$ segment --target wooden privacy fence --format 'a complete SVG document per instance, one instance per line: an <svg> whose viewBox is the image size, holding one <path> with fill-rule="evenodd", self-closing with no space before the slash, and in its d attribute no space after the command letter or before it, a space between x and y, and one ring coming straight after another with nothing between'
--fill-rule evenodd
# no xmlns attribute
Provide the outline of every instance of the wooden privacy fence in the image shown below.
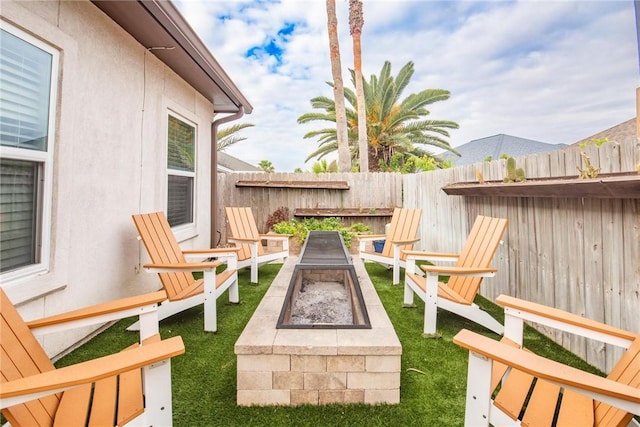
<svg viewBox="0 0 640 427"><path fill-rule="evenodd" d="M390 221L392 208L402 206L402 175L398 173L336 173L316 175L312 173L272 173L252 172L219 174L218 187L218 220L217 229L220 233L220 241L223 245L227 240L227 225L224 210L225 206L251 207L260 233L268 232L266 225L269 215L282 206L289 208L292 218L316 217L320 219L330 216L343 216L346 224L361 222L371 226L374 232L384 232L384 225Z"/></svg>
<svg viewBox="0 0 640 427"><path fill-rule="evenodd" d="M464 195L448 195L441 189L453 183L477 181L479 171L485 181L501 181L505 175L506 160L499 160L425 173L405 175L383 173L349 174L234 173L220 175L218 225L222 243L226 241L224 206L251 206L261 232L269 214L280 206L288 206L292 213L297 209L317 209L356 208L365 214L371 208L389 208L399 206L422 209L419 250L458 252L466 239L470 226L478 214L507 218L509 222L503 245L498 249L493 265L499 269L495 277L484 281L481 294L492 300L499 294L505 294L563 309L625 329L640 333L640 196L640 181L634 173L640 160L640 143L635 139L627 141L587 147L585 151L593 165L601 168L601 173L634 172L633 177L626 184L624 197L604 198L597 179L590 182L584 197L576 187L577 167L584 168L579 147L515 159L518 167L524 168L533 196L523 191L521 195L505 196L505 191L495 187L472 185ZM607 372L619 356L615 349L561 334L550 336L574 353ZM559 184L561 197L540 197L546 195L534 181L540 177L570 177ZM383 225L391 218L365 215L350 220L372 224L374 232L383 232ZM316 182L317 186L298 187L284 184L298 181ZM263 185L237 186L237 181L264 181ZM341 181L348 183L348 189L324 188Z"/></svg>

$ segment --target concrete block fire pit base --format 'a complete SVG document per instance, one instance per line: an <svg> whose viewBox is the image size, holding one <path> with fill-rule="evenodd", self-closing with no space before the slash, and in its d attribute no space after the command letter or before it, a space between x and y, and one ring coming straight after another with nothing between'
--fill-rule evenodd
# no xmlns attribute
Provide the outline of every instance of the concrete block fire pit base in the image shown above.
<svg viewBox="0 0 640 427"><path fill-rule="evenodd" d="M354 256L353 261L371 323L372 329L275 329L297 258L289 256L236 343L234 350L237 357L237 404L242 406L269 405L330 404L335 403L398 404L400 397L401 344L360 259Z"/></svg>

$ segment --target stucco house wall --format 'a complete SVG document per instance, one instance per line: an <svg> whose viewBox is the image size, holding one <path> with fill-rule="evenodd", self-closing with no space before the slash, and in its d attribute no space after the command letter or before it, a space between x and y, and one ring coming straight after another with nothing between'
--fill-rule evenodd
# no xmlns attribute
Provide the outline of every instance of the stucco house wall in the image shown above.
<svg viewBox="0 0 640 427"><path fill-rule="evenodd" d="M3 280L1 285L26 320L160 288L157 276L141 271L141 264L147 261L146 252L137 239L131 215L139 212L166 211L167 118L170 111L196 124L195 227L175 230L184 248L208 246L210 201L210 151L213 104L182 79L93 4L88 1L53 1L33 2L2 0L1 20L60 50L58 81L51 221L50 268L42 274ZM44 338L43 343L50 356L56 355L86 335L87 330Z"/></svg>

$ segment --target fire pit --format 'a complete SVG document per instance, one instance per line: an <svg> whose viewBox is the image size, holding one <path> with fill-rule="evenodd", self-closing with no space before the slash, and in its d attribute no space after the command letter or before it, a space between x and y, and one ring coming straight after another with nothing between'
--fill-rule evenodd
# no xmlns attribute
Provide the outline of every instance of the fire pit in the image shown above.
<svg viewBox="0 0 640 427"><path fill-rule="evenodd" d="M341 254L338 260L327 251L321 249L318 256L310 257L312 243L307 243L301 263L294 255L287 259L237 341L234 348L237 359L237 404L242 406L263 405L296 405L307 404L318 405L334 403L399 404L400 394L401 344L360 259ZM297 280L293 277L303 272L299 285L302 289L305 274L317 273L323 270L337 270L341 277L315 278L308 281L329 289L329 294L351 294L348 305L360 311L358 299L362 302L361 318L369 321L360 324L345 326L339 317L306 319L314 326L278 326L280 318L288 317L291 309L283 308L288 304L292 309L291 299ZM342 300L342 296L326 297L322 300L333 298L337 301ZM347 316L351 321L354 315Z"/></svg>
<svg viewBox="0 0 640 427"><path fill-rule="evenodd" d="M335 231L310 231L294 270L276 328L371 328L369 319L351 257L339 232Z"/></svg>

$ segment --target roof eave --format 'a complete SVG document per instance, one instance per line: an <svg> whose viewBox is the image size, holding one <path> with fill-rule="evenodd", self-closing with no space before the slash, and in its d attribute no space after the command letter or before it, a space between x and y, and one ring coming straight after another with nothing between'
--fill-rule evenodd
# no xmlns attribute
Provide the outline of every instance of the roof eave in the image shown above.
<svg viewBox="0 0 640 427"><path fill-rule="evenodd" d="M212 102L216 113L235 113L244 108L244 113L251 114L252 106L240 91L171 1L163 0L91 0L94 4L164 63L205 97Z"/></svg>

